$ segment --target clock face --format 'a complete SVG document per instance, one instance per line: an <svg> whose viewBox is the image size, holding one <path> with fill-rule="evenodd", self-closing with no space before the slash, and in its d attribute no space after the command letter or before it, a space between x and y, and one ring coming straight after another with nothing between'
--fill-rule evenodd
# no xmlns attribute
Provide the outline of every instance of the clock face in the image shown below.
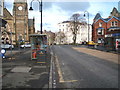
<svg viewBox="0 0 120 90"><path fill-rule="evenodd" d="M22 6L19 6L18 9L21 10L23 9Z"/></svg>

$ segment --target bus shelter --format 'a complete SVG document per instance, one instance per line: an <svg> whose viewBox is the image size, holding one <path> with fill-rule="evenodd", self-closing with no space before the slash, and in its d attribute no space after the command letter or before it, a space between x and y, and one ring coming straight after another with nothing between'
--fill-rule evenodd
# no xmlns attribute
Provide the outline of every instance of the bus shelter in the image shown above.
<svg viewBox="0 0 120 90"><path fill-rule="evenodd" d="M43 34L30 34L32 35L28 35L30 36L31 50L31 60L35 60L36 58L37 62L38 63L45 63L46 57L47 43L47 35Z"/></svg>

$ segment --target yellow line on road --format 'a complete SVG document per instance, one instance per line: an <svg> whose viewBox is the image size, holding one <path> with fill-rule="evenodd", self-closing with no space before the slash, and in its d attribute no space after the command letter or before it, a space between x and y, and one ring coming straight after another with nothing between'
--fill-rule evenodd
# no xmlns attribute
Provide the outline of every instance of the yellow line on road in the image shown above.
<svg viewBox="0 0 120 90"><path fill-rule="evenodd" d="M56 64L58 69L59 79L60 84L61 83L70 82L75 82L79 80L69 80L65 81L63 78L62 72L59 64L58 57L56 55Z"/></svg>
<svg viewBox="0 0 120 90"><path fill-rule="evenodd" d="M47 63L45 62L36 62L39 63Z"/></svg>
<svg viewBox="0 0 120 90"><path fill-rule="evenodd" d="M66 81L61 81L61 83L70 82L77 82L79 80L70 80Z"/></svg>
<svg viewBox="0 0 120 90"><path fill-rule="evenodd" d="M59 78L59 82L64 81L63 79L62 72L60 68L59 62L58 61L58 57L56 55L56 61L57 65L56 63L58 70Z"/></svg>

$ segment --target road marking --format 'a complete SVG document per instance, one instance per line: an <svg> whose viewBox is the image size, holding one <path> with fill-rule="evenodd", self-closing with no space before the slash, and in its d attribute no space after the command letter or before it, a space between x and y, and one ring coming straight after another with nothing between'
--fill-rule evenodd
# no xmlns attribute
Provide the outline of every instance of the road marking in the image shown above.
<svg viewBox="0 0 120 90"><path fill-rule="evenodd" d="M62 72L59 64L58 58L55 54L56 58L56 62L58 70L59 77L59 81L60 83L71 82L77 82L79 80L69 80L65 81L63 78ZM64 72L63 73L64 75Z"/></svg>
<svg viewBox="0 0 120 90"><path fill-rule="evenodd" d="M58 62L58 58L55 54L56 57L56 61L57 65L56 63L58 70L59 78L59 82L64 81L63 79L62 72L60 68L59 61Z"/></svg>
<svg viewBox="0 0 120 90"><path fill-rule="evenodd" d="M70 80L66 81L61 81L61 83L70 82L77 82L79 80Z"/></svg>
<svg viewBox="0 0 120 90"><path fill-rule="evenodd" d="M39 63L47 63L45 62L36 62Z"/></svg>

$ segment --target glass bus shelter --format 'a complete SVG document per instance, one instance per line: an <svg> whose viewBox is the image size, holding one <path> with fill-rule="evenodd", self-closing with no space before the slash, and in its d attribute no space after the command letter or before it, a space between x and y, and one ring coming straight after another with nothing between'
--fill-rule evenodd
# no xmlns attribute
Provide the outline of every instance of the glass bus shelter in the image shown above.
<svg viewBox="0 0 120 90"><path fill-rule="evenodd" d="M47 35L43 34L30 34L32 35L28 35L30 36L31 50L31 60L32 60L36 59L38 63L45 63L46 57L47 43Z"/></svg>

